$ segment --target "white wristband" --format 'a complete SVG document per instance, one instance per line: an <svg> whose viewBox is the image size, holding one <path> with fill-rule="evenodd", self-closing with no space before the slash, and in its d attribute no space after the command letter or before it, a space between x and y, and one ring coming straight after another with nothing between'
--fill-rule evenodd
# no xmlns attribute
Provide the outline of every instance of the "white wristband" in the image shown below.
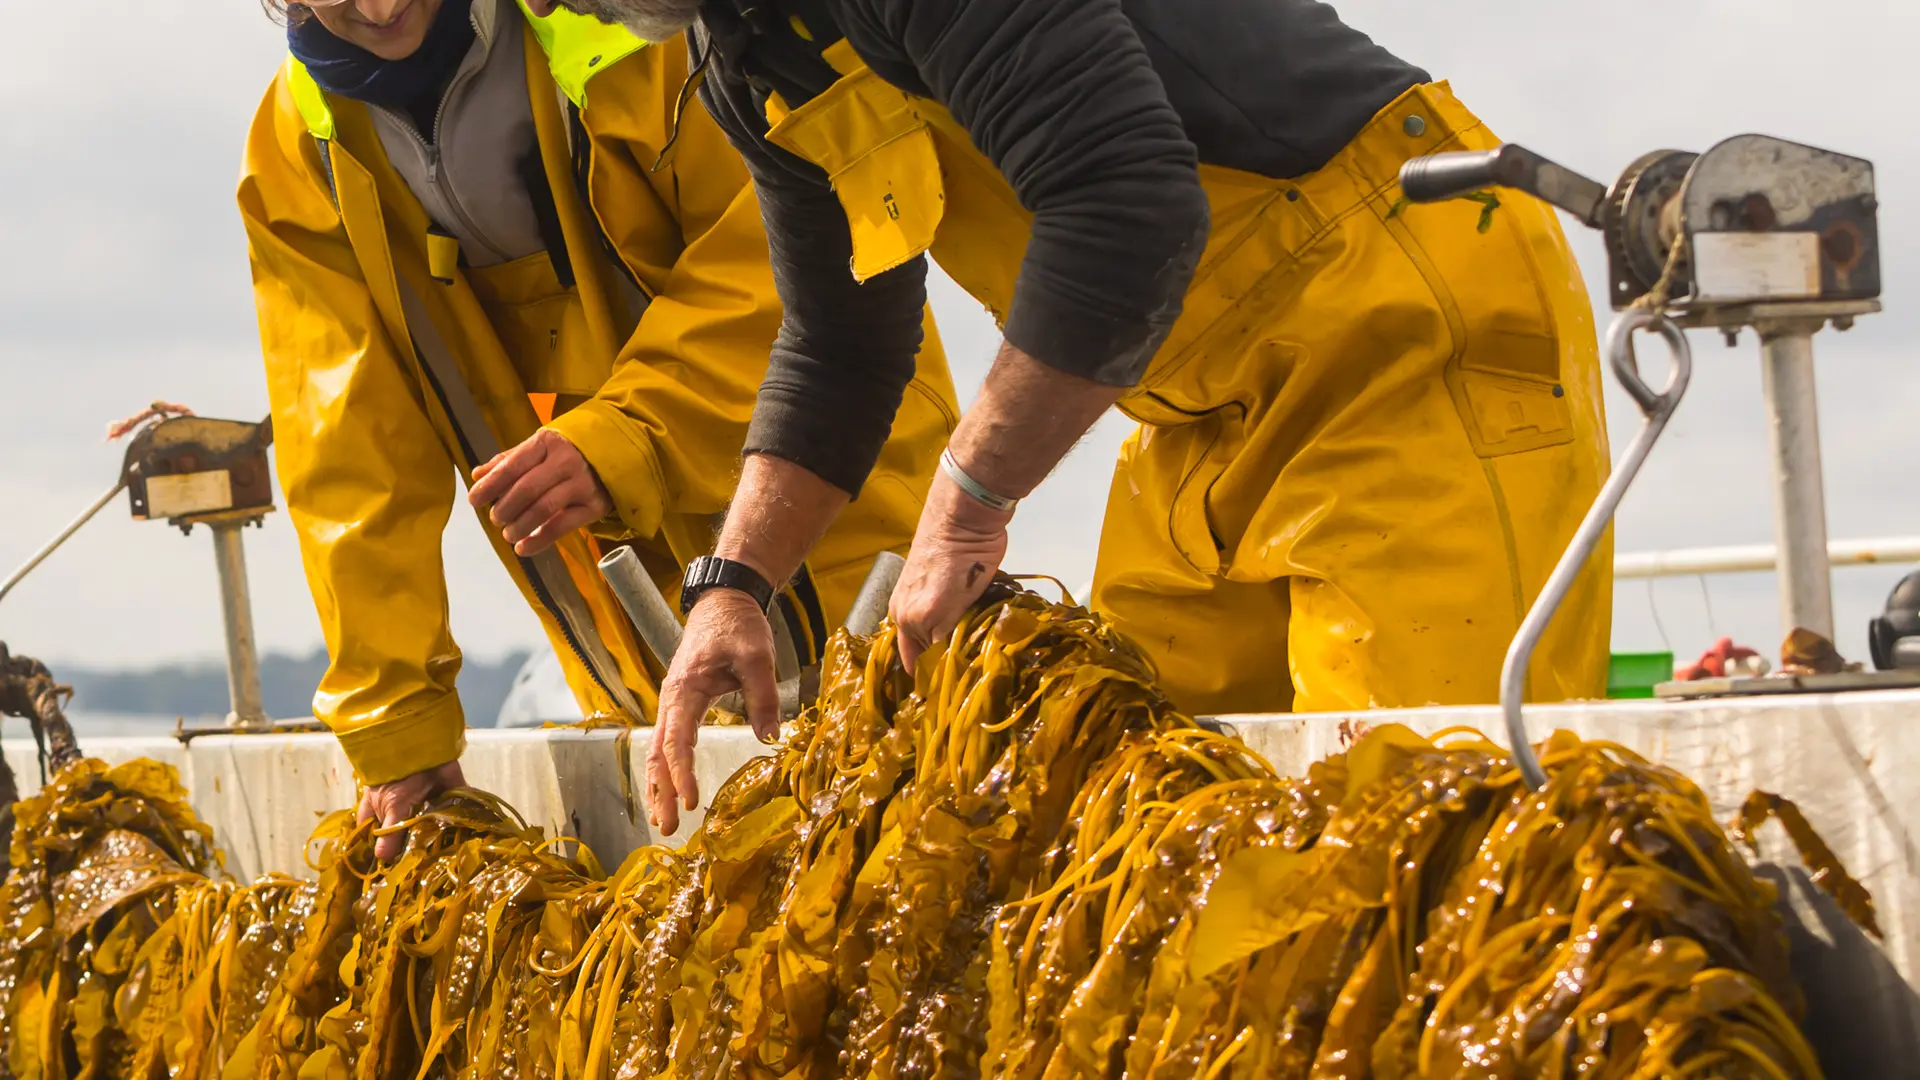
<svg viewBox="0 0 1920 1080"><path fill-rule="evenodd" d="M950 479L972 498L993 510L1005 512L1014 510L1018 500L1004 497L990 491L964 472L948 449L943 451L940 459L941 467Z"/></svg>

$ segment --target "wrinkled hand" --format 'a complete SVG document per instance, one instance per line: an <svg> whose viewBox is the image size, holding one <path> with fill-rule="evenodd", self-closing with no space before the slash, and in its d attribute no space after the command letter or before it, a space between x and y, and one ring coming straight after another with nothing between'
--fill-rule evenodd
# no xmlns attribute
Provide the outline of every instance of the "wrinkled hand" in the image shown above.
<svg viewBox="0 0 1920 1080"><path fill-rule="evenodd" d="M1013 512L994 510L968 495L942 472L936 472L908 558L890 604L902 662L910 672L919 656L936 641L951 633L963 614L983 594L1004 559L1008 542L1007 527Z"/></svg>
<svg viewBox="0 0 1920 1080"><path fill-rule="evenodd" d="M549 548L569 531L610 515L614 507L607 489L580 451L560 433L543 428L511 450L505 451L475 469L469 501L476 508L492 507L489 518L520 556L533 556Z"/></svg>
<svg viewBox="0 0 1920 1080"><path fill-rule="evenodd" d="M708 707L717 698L736 689L742 691L750 725L764 743L778 737L779 711L772 630L767 617L749 596L737 590L717 588L702 594L690 613L680 646L661 688L659 710L646 771L646 785L651 825L670 836L677 831L681 807L690 812L699 805L699 792L693 769L693 750Z"/></svg>
<svg viewBox="0 0 1920 1080"><path fill-rule="evenodd" d="M368 787L361 796L356 821L375 821L380 829L390 829L412 818L434 796L451 789L467 786L458 760L396 781ZM377 837L375 844L375 855L382 862L391 862L403 852L406 839L405 831L396 831Z"/></svg>

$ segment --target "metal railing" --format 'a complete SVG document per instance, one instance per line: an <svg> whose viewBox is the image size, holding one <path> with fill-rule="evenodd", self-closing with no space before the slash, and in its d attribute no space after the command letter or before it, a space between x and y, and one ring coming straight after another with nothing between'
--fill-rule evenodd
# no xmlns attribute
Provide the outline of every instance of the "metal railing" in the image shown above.
<svg viewBox="0 0 1920 1080"><path fill-rule="evenodd" d="M1615 579L1639 579L1773 571L1778 568L1778 548L1762 544L1695 548L1618 554L1614 560ZM1834 541L1828 544L1829 561L1834 567L1887 564L1920 563L1920 535Z"/></svg>

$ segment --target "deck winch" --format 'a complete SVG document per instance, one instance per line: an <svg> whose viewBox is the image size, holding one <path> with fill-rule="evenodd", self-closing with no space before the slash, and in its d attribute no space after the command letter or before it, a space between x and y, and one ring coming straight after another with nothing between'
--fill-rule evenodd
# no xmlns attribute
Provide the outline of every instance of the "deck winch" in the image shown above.
<svg viewBox="0 0 1920 1080"><path fill-rule="evenodd" d="M242 528L259 524L274 507L271 469L266 452L272 441L271 420L254 423L179 415L142 429L127 449L122 476L135 520L165 520L189 534L194 525L206 525L212 534L221 593L231 707L226 726L233 730L264 731L274 726L264 708L245 561Z"/></svg>
<svg viewBox="0 0 1920 1080"><path fill-rule="evenodd" d="M1520 628L1503 671L1502 700L1517 755L1536 787L1543 775L1532 758L1519 712L1528 662L1540 635L1598 544L1617 506L1682 397L1692 367L1685 329L1717 328L1733 346L1744 328L1760 336L1774 475L1782 627L1835 639L1811 337L1822 328L1849 329L1856 317L1879 311L1881 286L1874 169L1867 160L1763 135L1747 134L1724 140L1701 154L1662 149L1639 157L1608 187L1515 144L1485 151L1438 154L1408 162L1399 174L1403 193L1411 203L1435 202L1502 186L1534 195L1603 233L1608 254L1610 302L1617 315L1605 339L1609 365L1648 420L1619 463ZM1632 335L1642 330L1659 334L1672 352L1672 375L1657 392L1639 376ZM1783 689L1778 680L1738 679L1667 687L1669 695ZM1826 690L1912 679L1911 673L1842 677Z"/></svg>
<svg viewBox="0 0 1920 1080"><path fill-rule="evenodd" d="M271 419L256 423L199 417L181 406L156 401L149 409L110 428L109 438L133 434L115 484L0 584L0 599L125 490L134 520L165 520L189 534L194 525L207 525L212 533L221 592L231 709L225 726L232 731L265 731L275 727L264 710L241 529L261 523L274 508L272 471L266 454L272 442Z"/></svg>

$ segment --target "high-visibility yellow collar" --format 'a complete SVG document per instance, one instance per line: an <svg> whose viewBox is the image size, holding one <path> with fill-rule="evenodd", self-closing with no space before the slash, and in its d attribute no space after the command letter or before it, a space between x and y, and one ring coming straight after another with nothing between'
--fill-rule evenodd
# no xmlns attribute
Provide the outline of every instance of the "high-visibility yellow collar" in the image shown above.
<svg viewBox="0 0 1920 1080"><path fill-rule="evenodd" d="M585 108L588 82L594 75L649 44L624 28L603 23L596 19L558 8L545 18L533 16L524 0L516 0L547 60L554 81L576 107ZM299 60L289 57L289 83L295 103L312 136L330 142L336 135L332 109L319 85Z"/></svg>
<svg viewBox="0 0 1920 1080"><path fill-rule="evenodd" d="M287 63L290 88L297 108L312 135L317 139L331 142L335 136L335 126L333 113L324 93L304 65L297 58L289 56Z"/></svg>
<svg viewBox="0 0 1920 1080"><path fill-rule="evenodd" d="M517 0L547 58L554 81L576 107L585 108L588 82L594 75L649 44L623 27L603 23L596 19L557 7L546 18L535 17L527 7L526 0Z"/></svg>

